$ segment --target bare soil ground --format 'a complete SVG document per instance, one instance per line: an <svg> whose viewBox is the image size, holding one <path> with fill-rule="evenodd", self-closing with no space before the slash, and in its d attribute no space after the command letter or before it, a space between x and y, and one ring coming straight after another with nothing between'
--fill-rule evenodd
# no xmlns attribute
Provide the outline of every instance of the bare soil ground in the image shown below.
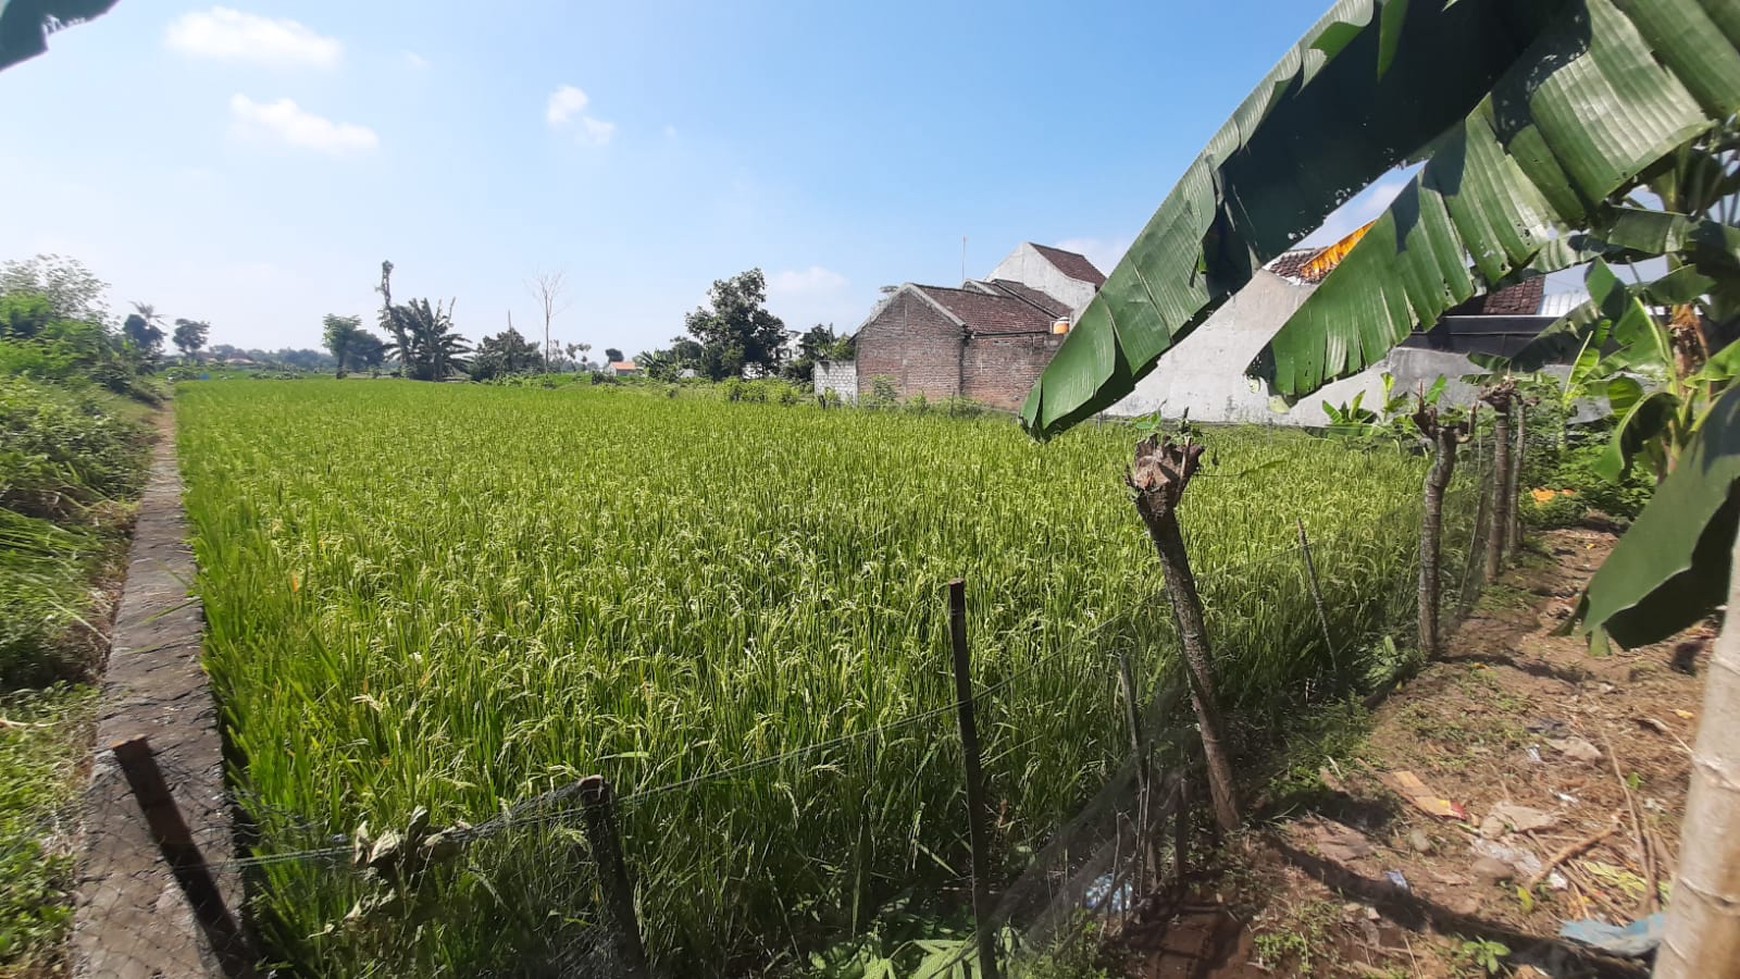
<svg viewBox="0 0 1740 979"><path fill-rule="evenodd" d="M1322 765L1316 785L1271 802L1268 822L1223 849L1218 867L1169 918L1131 930L1125 948L1139 977L1419 977L1645 975L1647 964L1590 953L1557 937L1563 921L1596 918L1622 925L1658 909L1673 877L1704 667L1716 630L1707 624L1655 646L1595 658L1577 638L1551 635L1615 542L1608 533L1570 529L1537 536L1451 639L1445 657L1428 665L1372 713L1368 731Z"/></svg>

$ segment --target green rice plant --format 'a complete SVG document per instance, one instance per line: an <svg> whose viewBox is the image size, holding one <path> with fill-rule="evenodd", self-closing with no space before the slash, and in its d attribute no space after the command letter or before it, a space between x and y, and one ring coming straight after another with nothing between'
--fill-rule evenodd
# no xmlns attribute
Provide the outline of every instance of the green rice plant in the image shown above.
<svg viewBox="0 0 1740 979"><path fill-rule="evenodd" d="M1120 479L1134 440L1128 425L1088 426L1041 447L1006 420L665 397L632 387L529 388L308 381L183 385L178 396L181 450L208 622L207 662L224 710L238 790L261 830L261 856L309 848L359 827L400 828L422 807L436 826L487 821L509 806L599 772L614 783L650 954L673 975L726 975L807 957L860 932L890 900L917 892L957 910L967 851L942 589L964 577L997 849L1011 871L1101 786L1127 752L1112 654L1127 653L1150 690L1171 674L1170 632L1154 556ZM1218 460L1181 511L1210 620L1227 714L1252 739L1296 711L1365 683L1378 636L1410 615L1422 462L1403 451L1365 452L1291 432L1229 430L1206 435ZM557 820L494 836L425 875L397 918L355 912L368 889L343 867L305 858L268 862L254 872L255 911L279 958L314 976L531 973L593 934L595 895L583 844ZM1335 643L1325 642L1297 555L1298 518L1309 529ZM1454 518L1450 542L1470 536Z"/></svg>

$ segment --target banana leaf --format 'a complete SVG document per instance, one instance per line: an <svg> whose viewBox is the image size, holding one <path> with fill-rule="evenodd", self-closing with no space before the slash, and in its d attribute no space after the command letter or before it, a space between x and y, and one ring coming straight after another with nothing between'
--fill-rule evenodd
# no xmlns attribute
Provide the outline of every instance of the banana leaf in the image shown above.
<svg viewBox="0 0 1740 979"><path fill-rule="evenodd" d="M1427 328L1452 306L1521 276L1544 274L1598 253L1621 257L1656 255L1683 249L1696 222L1687 217L1609 204L1677 150L1740 109L1740 52L1699 0L1586 0L1546 31L1400 195L1372 230L1282 328L1249 368L1289 400L1378 363L1414 330ZM1583 248L1552 245L1589 226L1597 229ZM1706 0L1711 8L1735 4Z"/></svg>
<svg viewBox="0 0 1740 979"><path fill-rule="evenodd" d="M1734 489L1740 478L1740 388L1733 388L1719 399L1697 437L1589 584L1574 616L1598 647L1608 639L1628 648L1659 641L1700 620L1727 599L1732 544L1740 524L1740 494Z"/></svg>
<svg viewBox="0 0 1740 979"><path fill-rule="evenodd" d="M1454 3L1343 0L1269 75L1178 183L1089 307L1027 399L1021 419L1031 434L1045 438L1115 403L1268 260L1315 227L1338 205L1398 162L1429 152L1427 167L1251 369L1293 398L1372 364L1420 321L1506 277L1567 267L1587 253L1567 234L1643 170L1740 107L1740 13L1734 0L1458 0Z"/></svg>
<svg viewBox="0 0 1740 979"><path fill-rule="evenodd" d="M0 0L0 71L46 51L48 35L59 29L95 18L111 9L116 0Z"/></svg>
<svg viewBox="0 0 1740 979"><path fill-rule="evenodd" d="M1116 402L1169 350L1249 280L1257 268L1320 225L1333 209L1396 164L1413 158L1473 109L1547 28L1578 3L1573 0L1342 0L1271 70L1184 174L1083 314L1026 400L1022 422L1033 435L1046 438Z"/></svg>

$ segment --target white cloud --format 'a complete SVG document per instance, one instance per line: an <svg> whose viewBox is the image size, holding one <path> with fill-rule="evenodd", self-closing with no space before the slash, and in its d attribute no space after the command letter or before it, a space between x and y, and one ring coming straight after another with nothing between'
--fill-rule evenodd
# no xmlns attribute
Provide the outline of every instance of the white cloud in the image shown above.
<svg viewBox="0 0 1740 979"><path fill-rule="evenodd" d="M422 56L414 52L407 50L401 53L401 60L405 67L418 71L425 70L430 67L430 62Z"/></svg>
<svg viewBox="0 0 1740 979"><path fill-rule="evenodd" d="M820 266L812 266L804 270L789 270L777 272L768 280L768 289L770 297L780 298L823 295L836 293L848 285L848 281L843 275Z"/></svg>
<svg viewBox="0 0 1740 979"><path fill-rule="evenodd" d="M556 89L548 98L546 108L546 123L553 129L566 129L577 121L579 138L596 145L606 145L614 136L616 124L584 114L590 103L590 98L584 91L574 86L564 84Z"/></svg>
<svg viewBox="0 0 1740 979"><path fill-rule="evenodd" d="M588 116L581 119L582 128L586 139L595 144L602 145L609 143L613 136L616 128L615 123L603 121Z"/></svg>
<svg viewBox="0 0 1740 979"><path fill-rule="evenodd" d="M379 144L378 135L369 127L348 123L338 123L303 109L288 97L269 103L257 102L245 95L237 94L230 101L233 133L242 139L280 143L295 148L312 150L337 156L373 151Z"/></svg>
<svg viewBox="0 0 1740 979"><path fill-rule="evenodd" d="M1080 237L1062 240L1055 247L1084 255L1103 273L1108 275L1122 258L1132 242L1130 238L1103 238Z"/></svg>
<svg viewBox="0 0 1740 979"><path fill-rule="evenodd" d="M590 103L589 97L582 89L569 85L561 85L550 95L547 103L546 116L547 123L554 128L565 125L577 114L583 111Z"/></svg>
<svg viewBox="0 0 1740 979"><path fill-rule="evenodd" d="M294 20L267 18L215 5L211 10L185 13L170 24L165 35L165 45L171 49L190 56L219 60L247 62L274 67L302 67L333 68L340 62L343 46L337 39L323 36Z"/></svg>

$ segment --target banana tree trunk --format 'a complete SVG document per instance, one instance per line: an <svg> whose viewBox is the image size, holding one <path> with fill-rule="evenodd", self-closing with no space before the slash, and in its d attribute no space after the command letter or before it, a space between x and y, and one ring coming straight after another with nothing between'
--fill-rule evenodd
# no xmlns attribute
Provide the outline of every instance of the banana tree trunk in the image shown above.
<svg viewBox="0 0 1740 979"><path fill-rule="evenodd" d="M1425 479L1423 513L1421 526L1418 610L1419 618L1419 641L1422 654L1429 659L1441 653L1440 613L1441 599L1441 533L1444 495L1452 480L1459 441L1459 432L1454 426L1439 427L1434 419L1428 436L1433 444L1434 459Z"/></svg>
<svg viewBox="0 0 1740 979"><path fill-rule="evenodd" d="M1732 563L1727 617L1709 664L1684 821L1678 871L1672 890L1664 941L1657 953L1655 979L1707 979L1740 976L1740 624L1734 612L1740 608L1740 541L1737 537Z"/></svg>
<svg viewBox="0 0 1740 979"><path fill-rule="evenodd" d="M1218 824L1229 833L1237 829L1241 822L1229 759L1222 736L1223 727L1216 704L1210 664L1211 652L1204 612L1177 517L1177 508L1183 493L1199 465L1203 446L1150 436L1137 445L1134 468L1125 476L1136 505L1156 548L1184 655L1193 707L1197 717L1208 771L1210 789Z"/></svg>

